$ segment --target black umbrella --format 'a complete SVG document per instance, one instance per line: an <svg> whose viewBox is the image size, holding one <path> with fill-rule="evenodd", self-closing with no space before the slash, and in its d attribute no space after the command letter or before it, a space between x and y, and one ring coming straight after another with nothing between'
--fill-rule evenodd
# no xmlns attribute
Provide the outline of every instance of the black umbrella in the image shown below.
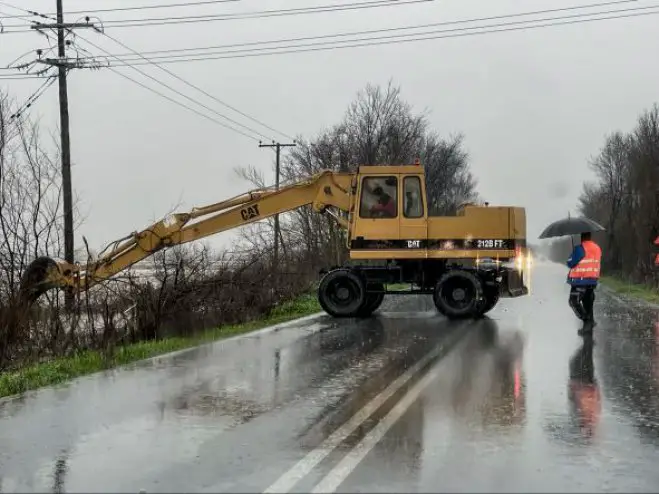
<svg viewBox="0 0 659 494"><path fill-rule="evenodd" d="M588 218L582 217L570 218L565 218L552 223L546 227L539 237L541 239L571 235L577 235L582 233L591 232L603 231L606 229L596 222Z"/></svg>

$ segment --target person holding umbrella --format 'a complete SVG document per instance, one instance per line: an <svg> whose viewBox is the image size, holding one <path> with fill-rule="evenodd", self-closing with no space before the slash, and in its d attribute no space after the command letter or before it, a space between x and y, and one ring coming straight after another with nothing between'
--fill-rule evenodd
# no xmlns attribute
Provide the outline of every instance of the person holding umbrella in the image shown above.
<svg viewBox="0 0 659 494"><path fill-rule="evenodd" d="M552 223L542 233L539 238L545 238L581 234L581 243L573 247L572 252L566 263L569 269L566 282L571 286L569 298L569 304L574 312L584 323L584 330L593 328L595 324L593 310L595 295L595 290L599 282L601 271L601 260L602 252L600 246L592 240L592 232L605 230L602 226L587 218L568 218Z"/></svg>
<svg viewBox="0 0 659 494"><path fill-rule="evenodd" d="M570 270L567 277L567 281L571 286L569 302L575 313L586 323L594 326L594 320L593 309L595 297L595 289L598 285L601 269L601 247L592 240L590 232L581 233L581 243L575 246L566 263Z"/></svg>

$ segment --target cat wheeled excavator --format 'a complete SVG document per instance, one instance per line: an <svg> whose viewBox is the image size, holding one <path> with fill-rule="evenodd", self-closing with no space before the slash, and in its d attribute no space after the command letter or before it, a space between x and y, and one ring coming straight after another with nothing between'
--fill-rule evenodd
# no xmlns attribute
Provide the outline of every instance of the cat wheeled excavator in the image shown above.
<svg viewBox="0 0 659 494"><path fill-rule="evenodd" d="M519 297L528 294L527 282L530 271L530 258L526 243L526 217L524 208L468 204L461 207L455 216L429 216L424 167L417 161L413 164L359 166L356 172L322 171L304 180L280 187L255 190L228 200L182 213L171 214L145 229L117 242L110 251L83 265L46 257L36 258L23 273L20 292L28 304L32 304L46 291L56 288L77 292L87 290L164 248L189 242L308 205L320 214L329 214L345 229L350 259L343 265L323 269L318 291L319 302L325 312L335 317L368 317L382 304L385 294L430 294L439 312L450 318L479 317L492 309L501 298ZM410 290L387 290L386 286L408 282Z"/></svg>

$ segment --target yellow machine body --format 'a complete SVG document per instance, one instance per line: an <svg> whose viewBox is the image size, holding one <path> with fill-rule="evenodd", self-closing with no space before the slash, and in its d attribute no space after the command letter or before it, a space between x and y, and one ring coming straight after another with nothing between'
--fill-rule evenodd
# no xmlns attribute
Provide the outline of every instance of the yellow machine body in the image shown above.
<svg viewBox="0 0 659 494"><path fill-rule="evenodd" d="M500 259L509 259L526 252L526 223L525 208L513 207L464 205L456 216L428 216L429 205L427 200L425 174L422 165L406 165L401 166L363 166L359 168L357 194L359 207L353 209L349 232L350 246L350 258L355 259L477 259L484 256ZM375 216L368 210L378 200L369 190L379 186L393 199L396 209L394 217Z"/></svg>
<svg viewBox="0 0 659 494"><path fill-rule="evenodd" d="M424 168L418 164L395 166L361 166L356 173L324 171L284 187L254 190L230 199L182 213L171 214L141 231L133 233L107 247L96 260L80 265L45 257L35 259L23 274L22 294L30 304L46 291L55 288L82 291L104 281L164 248L197 240L308 205L318 213L329 214L346 230L350 261L348 265L335 267L324 277L319 290L320 302L327 312L335 316L368 314L381 303L386 283L407 282L417 285L417 289L405 293L434 293L436 305L449 295L440 295L449 284L453 293L458 293L460 282L480 302L470 309L450 309L448 305L437 308L446 315L490 311L500 296L514 297L527 294L521 260L527 255L525 208L515 207L465 205L453 216L429 217ZM374 214L373 205L386 199L391 201L388 218L382 210ZM336 296L345 293L344 284L353 296L339 308ZM517 261L517 269L504 268L502 264L511 260Z"/></svg>

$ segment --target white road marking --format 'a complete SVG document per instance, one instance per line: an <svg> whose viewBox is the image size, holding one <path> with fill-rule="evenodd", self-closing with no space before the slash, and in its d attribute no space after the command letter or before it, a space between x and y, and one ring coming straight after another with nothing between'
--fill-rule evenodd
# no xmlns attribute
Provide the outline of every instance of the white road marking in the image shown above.
<svg viewBox="0 0 659 494"><path fill-rule="evenodd" d="M292 468L286 472L264 491L264 493L282 493L289 492L295 484L305 476L365 421L372 414L428 363L440 355L446 346L445 343L438 346L427 354L393 382L326 439L321 445L310 452ZM455 328L450 343L462 335L461 330L470 323L466 322Z"/></svg>
<svg viewBox="0 0 659 494"><path fill-rule="evenodd" d="M333 493L363 459L418 398L425 388L438 377L441 366L439 361L429 373L416 383L392 409L339 463L321 480L311 492L316 493Z"/></svg>

